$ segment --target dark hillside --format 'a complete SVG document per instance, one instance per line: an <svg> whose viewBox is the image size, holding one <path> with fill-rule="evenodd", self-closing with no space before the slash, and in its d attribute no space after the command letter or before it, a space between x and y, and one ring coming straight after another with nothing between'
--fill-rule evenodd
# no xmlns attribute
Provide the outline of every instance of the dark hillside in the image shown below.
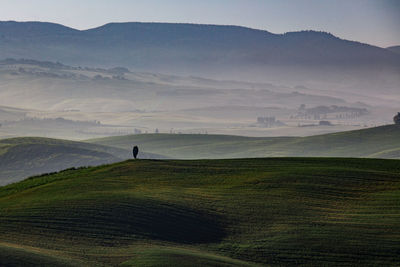
<svg viewBox="0 0 400 267"><path fill-rule="evenodd" d="M58 171L68 168L86 166L93 166L111 163L127 159L132 158L130 149L122 149L85 143L57 139L41 138L28 138L15 138L0 140L0 185L4 185L9 183L18 181L29 176ZM140 158L164 158L161 156L144 152L140 152Z"/></svg>
<svg viewBox="0 0 400 267"><path fill-rule="evenodd" d="M43 138L14 138L8 139L0 140L0 184L4 185L11 182L20 180L32 175L62 170L67 168L85 166L93 166L101 164L116 162L122 160L118 156L111 154L122 150L109 148L101 146L93 146L77 142Z"/></svg>
<svg viewBox="0 0 400 267"><path fill-rule="evenodd" d="M364 44L340 39L328 33L312 31L291 32L284 34L273 34L266 31L234 26L161 23L111 23L97 28L81 31L55 24L35 22L0 22L0 58L25 58L43 60L59 61L75 65L122 66L149 71L158 71L182 73L187 72L189 66L197 76L209 69L224 73L223 68L228 72L248 70L258 68L265 70L271 68L289 71L311 68L317 71L319 66L337 71L343 70L371 69L380 70L400 67L400 57L385 49ZM172 67L170 61L174 62Z"/></svg>
<svg viewBox="0 0 400 267"><path fill-rule="evenodd" d="M386 49L390 50L390 51L395 53L400 54L400 46L391 46L393 47L389 47Z"/></svg>

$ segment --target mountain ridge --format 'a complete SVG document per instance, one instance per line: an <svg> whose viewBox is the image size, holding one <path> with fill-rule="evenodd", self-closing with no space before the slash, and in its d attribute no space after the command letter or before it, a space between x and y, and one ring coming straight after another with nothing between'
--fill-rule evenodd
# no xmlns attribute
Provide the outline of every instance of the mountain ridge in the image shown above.
<svg viewBox="0 0 400 267"><path fill-rule="evenodd" d="M399 54L400 54L400 45L396 45L398 46L392 46L385 48L388 50L394 53Z"/></svg>
<svg viewBox="0 0 400 267"><path fill-rule="evenodd" d="M196 71L206 68L205 64L218 68L235 64L239 68L292 66L298 64L304 66L333 66L340 65L353 66L374 65L400 67L400 55L395 57L386 49L371 45L342 39L326 32L310 31L289 32L281 34L275 34L267 31L239 26L225 25L174 23L148 23L140 22L110 23L97 27L85 30L78 30L59 24L44 22L21 22L9 21L0 23L0 58L26 58L62 61L68 64L83 64L89 62L101 65L120 65L148 69L164 69L173 62L177 70L190 66ZM29 47L22 41L30 41Z"/></svg>

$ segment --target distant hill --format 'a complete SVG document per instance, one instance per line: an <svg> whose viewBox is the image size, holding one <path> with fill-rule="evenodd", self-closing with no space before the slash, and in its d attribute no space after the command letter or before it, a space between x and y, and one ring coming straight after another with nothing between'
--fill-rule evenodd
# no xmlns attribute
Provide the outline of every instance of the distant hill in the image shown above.
<svg viewBox="0 0 400 267"><path fill-rule="evenodd" d="M10 107L0 106L0 123L4 121L15 120L19 120L25 118L27 111L25 110Z"/></svg>
<svg viewBox="0 0 400 267"><path fill-rule="evenodd" d="M387 49L398 54L400 54L400 46L391 46L393 47L388 47Z"/></svg>
<svg viewBox="0 0 400 267"><path fill-rule="evenodd" d="M115 162L132 157L130 151L122 149L71 141L45 138L12 138L8 139L0 140L0 185L4 185L9 183L18 181L29 176L58 171L74 167L89 166L93 166ZM161 156L140 152L140 158L162 158Z"/></svg>
<svg viewBox="0 0 400 267"><path fill-rule="evenodd" d="M297 71L310 68L314 71L324 69L332 71L332 69L348 71L372 68L376 70L400 68L400 56L395 56L385 49L365 44L340 39L328 33L312 31L291 32L283 34L275 34L265 31L236 26L160 23L110 23L100 27L81 31L56 24L37 22L8 22L0 22L0 58L24 58L64 62L68 64L102 66L122 66L140 70L195 74L211 74L218 69L218 75L229 74L240 74L244 77L249 77L252 72L258 70L258 74L268 75L265 70L288 70L288 66Z"/></svg>
<svg viewBox="0 0 400 267"><path fill-rule="evenodd" d="M42 110L62 110L103 111L107 112L144 110L156 106L157 110L171 110L190 109L231 104L257 106L269 105L298 107L299 103L303 103L307 105L317 105L330 104L343 105L347 103L341 98L319 94L301 93L297 89L279 85L233 81L224 81L193 77L167 75L152 73L133 72L123 68L115 68L107 69L83 67L74 67L53 62L21 59L0 60L0 105L27 107ZM160 99L159 103L154 101L155 98Z"/></svg>
<svg viewBox="0 0 400 267"><path fill-rule="evenodd" d="M400 165L398 160L318 158L266 158L254 159L177 161L173 160L133 160L104 166L65 171L57 174L35 177L0 188L0 262L5 266L23 265L62 266L328 266L396 266L400 260L400 208L399 204L400 186Z"/></svg>
<svg viewBox="0 0 400 267"><path fill-rule="evenodd" d="M378 100L365 94L359 99L354 99L346 94L338 93L332 90L327 94L320 90L313 90L308 88L268 83L242 82L231 80L218 80L196 77L137 72L122 68L101 68L70 66L59 63L24 59L0 59L0 125L0 137L43 136L64 139L82 140L104 136L111 136L142 132L154 132L156 128L163 132L169 132L172 127L177 132L200 132L196 129L206 129L210 132L224 133L224 129L241 126L237 129L247 128L247 130L229 133L244 135L264 135L262 127L253 127L259 116L271 116L291 126L291 135L306 135L354 129L354 126L342 127L342 122L325 129L298 127L297 119L290 120L299 114L298 108L302 103L309 108L334 105L340 107L365 108L369 110L369 119L380 124L386 123L386 118L392 121L392 109L376 112L368 103L398 106L394 98ZM360 124L358 118L346 124ZM335 117L331 116L332 123L336 124ZM9 107L20 107L20 111ZM355 100L364 100L363 104ZM274 136L282 134L275 132Z"/></svg>
<svg viewBox="0 0 400 267"><path fill-rule="evenodd" d="M384 158L395 158L400 159L400 126L396 125L388 125L379 127L360 130L305 137L286 137L256 138L235 136L213 135L184 135L162 134L136 135L104 138L91 140L88 142L117 147L124 147L128 144L133 143L137 144L145 150L150 152L170 156L168 157L183 159L206 158L233 158L256 157L285 157L289 156L334 157L361 157Z"/></svg>

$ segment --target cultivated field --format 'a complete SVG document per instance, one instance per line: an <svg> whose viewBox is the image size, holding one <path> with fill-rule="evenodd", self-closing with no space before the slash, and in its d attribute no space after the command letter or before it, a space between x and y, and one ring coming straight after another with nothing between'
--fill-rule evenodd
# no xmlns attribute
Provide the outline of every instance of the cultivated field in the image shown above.
<svg viewBox="0 0 400 267"><path fill-rule="evenodd" d="M318 158L262 158L256 159L204 160L187 161L167 160L133 160L110 165L72 170L28 179L19 183L0 188L0 261L11 264L43 263L55 266L72 265L143 265L160 266L180 264L190 266L197 265L201 266L290 265L355 265L396 266L400 260L400 164L398 160Z"/></svg>

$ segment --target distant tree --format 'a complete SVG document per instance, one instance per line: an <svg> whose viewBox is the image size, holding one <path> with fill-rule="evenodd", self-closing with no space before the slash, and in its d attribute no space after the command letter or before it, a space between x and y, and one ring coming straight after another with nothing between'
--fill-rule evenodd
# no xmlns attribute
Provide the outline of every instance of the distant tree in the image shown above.
<svg viewBox="0 0 400 267"><path fill-rule="evenodd" d="M133 149L133 155L135 159L137 158L139 151L138 147L136 146L134 146Z"/></svg>
<svg viewBox="0 0 400 267"><path fill-rule="evenodd" d="M394 123L398 125L400 125L400 112L395 116L394 116L393 120L394 118Z"/></svg>

